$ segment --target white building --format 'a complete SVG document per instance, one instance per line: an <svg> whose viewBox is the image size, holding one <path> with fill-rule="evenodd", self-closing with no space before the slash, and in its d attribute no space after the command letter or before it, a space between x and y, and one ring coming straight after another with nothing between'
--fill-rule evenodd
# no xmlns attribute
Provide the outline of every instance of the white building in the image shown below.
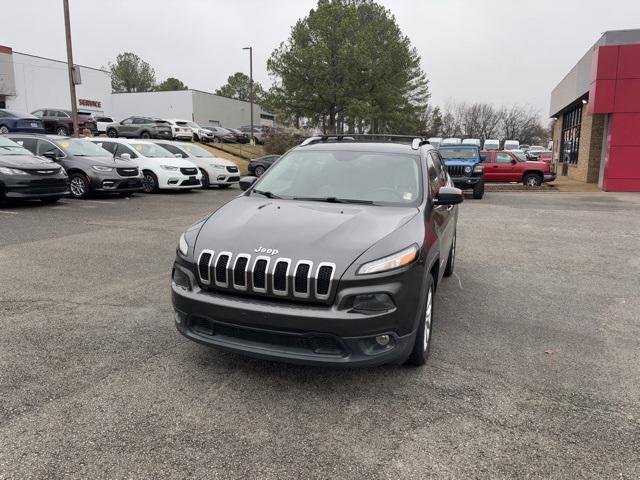
<svg viewBox="0 0 640 480"><path fill-rule="evenodd" d="M236 127L250 124L250 103L196 90L112 94L110 72L100 69L76 65L80 72L81 83L75 87L79 110L112 117L117 121L132 116L146 116L162 118L178 118L192 120L204 126ZM70 109L67 63L60 61L12 51L12 48L0 46L0 107L27 113L43 108ZM264 111L256 104L254 108L253 125L273 125L274 115Z"/></svg>

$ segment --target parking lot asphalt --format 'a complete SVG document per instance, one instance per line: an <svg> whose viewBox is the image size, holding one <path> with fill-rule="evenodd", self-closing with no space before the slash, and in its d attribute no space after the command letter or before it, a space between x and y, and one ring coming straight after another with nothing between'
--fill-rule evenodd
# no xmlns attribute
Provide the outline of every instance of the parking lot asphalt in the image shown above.
<svg viewBox="0 0 640 480"><path fill-rule="evenodd" d="M364 370L331 370L265 362L212 350L186 340L176 332L170 302L169 277L177 240L183 229L239 192L212 191L78 201L67 199L54 206L0 206L0 479L57 478L261 478L375 479L422 478L640 478L640 196L631 194L487 193L482 201L467 200L461 207L456 275L443 281L437 293L432 354L426 368L390 366Z"/></svg>

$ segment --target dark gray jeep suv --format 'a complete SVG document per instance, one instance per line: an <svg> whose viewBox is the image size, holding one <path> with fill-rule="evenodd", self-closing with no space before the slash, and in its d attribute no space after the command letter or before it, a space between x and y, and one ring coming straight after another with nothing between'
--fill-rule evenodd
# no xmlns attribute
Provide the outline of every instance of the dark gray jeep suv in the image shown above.
<svg viewBox="0 0 640 480"><path fill-rule="evenodd" d="M260 179L246 177L240 181L245 192L187 230L180 238L172 275L172 298L177 328L187 338L207 345L260 358L305 364L367 366L389 363L425 364L428 356L433 322L434 293L442 277L453 274L456 240L457 204L463 201L462 191L453 187L438 151L419 138L408 144L363 140L359 137L312 137L283 156Z"/></svg>

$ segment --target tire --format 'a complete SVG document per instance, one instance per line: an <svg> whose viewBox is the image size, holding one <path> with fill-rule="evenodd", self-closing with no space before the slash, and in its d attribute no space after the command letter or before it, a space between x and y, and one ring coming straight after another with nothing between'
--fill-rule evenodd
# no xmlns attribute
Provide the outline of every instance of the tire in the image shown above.
<svg viewBox="0 0 640 480"><path fill-rule="evenodd" d="M106 133L109 138L116 138L118 137L118 133L116 129L110 128L112 129L108 129Z"/></svg>
<svg viewBox="0 0 640 480"><path fill-rule="evenodd" d="M72 198L80 199L88 197L90 192L90 184L88 178L84 174L80 173L74 173L70 175L69 181L71 194Z"/></svg>
<svg viewBox="0 0 640 480"><path fill-rule="evenodd" d="M202 175L201 186L202 189L208 189L210 186L210 182L209 177L207 173L204 169L200 169Z"/></svg>
<svg viewBox="0 0 640 480"><path fill-rule="evenodd" d="M230 184L221 184L217 186L221 189L227 189L232 185Z"/></svg>
<svg viewBox="0 0 640 480"><path fill-rule="evenodd" d="M200 139L198 135L196 134L194 134L192 138L192 141L195 142L200 142Z"/></svg>
<svg viewBox="0 0 640 480"><path fill-rule="evenodd" d="M10 130L5 125L1 125L0 128L0 134L6 134L10 133Z"/></svg>
<svg viewBox="0 0 640 480"><path fill-rule="evenodd" d="M141 134L141 138L144 139L150 139L151 137L149 133L150 132L144 131Z"/></svg>
<svg viewBox="0 0 640 480"><path fill-rule="evenodd" d="M157 176L153 172L147 171L143 171L143 193L157 193L159 190Z"/></svg>
<svg viewBox="0 0 640 480"><path fill-rule="evenodd" d="M541 175L536 173L529 173L524 176L523 180L523 184L524 186L535 187L539 186L543 183L543 179Z"/></svg>
<svg viewBox="0 0 640 480"><path fill-rule="evenodd" d="M474 184L473 191L473 198L478 200L483 198L484 192L484 181L482 180L475 185Z"/></svg>
<svg viewBox="0 0 640 480"><path fill-rule="evenodd" d="M59 201L61 197L50 197L48 198L41 198L40 200L43 204L47 205L48 204L53 204Z"/></svg>
<svg viewBox="0 0 640 480"><path fill-rule="evenodd" d="M445 277L450 277L454 272L455 261L456 247L456 243L457 233L454 233L453 239L450 252L445 268L443 275Z"/></svg>
<svg viewBox="0 0 640 480"><path fill-rule="evenodd" d="M255 167L254 172L256 177L260 177L261 176L265 173L266 169L263 166L259 165Z"/></svg>
<svg viewBox="0 0 640 480"><path fill-rule="evenodd" d="M426 293L426 298L424 304L424 311L417 332L413 349L409 357L405 363L412 366L421 366L425 364L429 356L432 333L435 291L434 286L434 281L432 275L428 274Z"/></svg>
<svg viewBox="0 0 640 480"><path fill-rule="evenodd" d="M56 135L63 136L68 136L69 134L69 133L66 127L61 126L56 128Z"/></svg>

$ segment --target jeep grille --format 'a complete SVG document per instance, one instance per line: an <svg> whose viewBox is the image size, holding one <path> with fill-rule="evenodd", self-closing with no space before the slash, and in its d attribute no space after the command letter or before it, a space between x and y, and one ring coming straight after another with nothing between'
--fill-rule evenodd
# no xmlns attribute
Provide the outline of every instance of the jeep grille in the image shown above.
<svg viewBox="0 0 640 480"><path fill-rule="evenodd" d="M221 252L217 253L209 250L204 250L200 255L198 261L198 273L201 284L208 287L246 293L325 301L330 297L336 267L334 263L323 262L316 265L310 261L303 259L294 264L290 258L272 258L265 256L258 256L254 258L248 254L241 254L235 255L229 252Z"/></svg>

